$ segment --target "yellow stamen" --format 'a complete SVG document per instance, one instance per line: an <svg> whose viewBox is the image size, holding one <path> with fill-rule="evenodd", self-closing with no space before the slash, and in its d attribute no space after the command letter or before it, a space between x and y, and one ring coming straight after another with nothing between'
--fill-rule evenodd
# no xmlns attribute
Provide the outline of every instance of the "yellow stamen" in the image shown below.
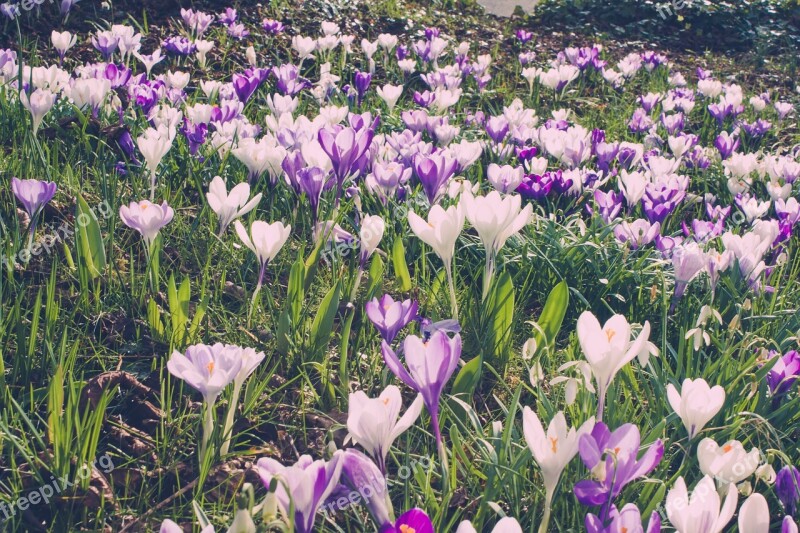
<svg viewBox="0 0 800 533"><path fill-rule="evenodd" d="M551 448L553 453L557 453L557 448L558 438L550 438L551 444Z"/></svg>
<svg viewBox="0 0 800 533"><path fill-rule="evenodd" d="M402 533L416 533L416 529L412 527L405 524L403 524L399 527L399 531Z"/></svg>
<svg viewBox="0 0 800 533"><path fill-rule="evenodd" d="M616 331L612 329L608 329L610 330L606 330L605 333L607 337L608 342L610 343L615 335L616 335Z"/></svg>
<svg viewBox="0 0 800 533"><path fill-rule="evenodd" d="M731 445L727 444L723 446L723 449L724 453L728 453L728 452L732 451L733 447Z"/></svg>
<svg viewBox="0 0 800 533"><path fill-rule="evenodd" d="M214 368L215 364L214 361L212 361L207 364L207 369L209 374L213 373Z"/></svg>

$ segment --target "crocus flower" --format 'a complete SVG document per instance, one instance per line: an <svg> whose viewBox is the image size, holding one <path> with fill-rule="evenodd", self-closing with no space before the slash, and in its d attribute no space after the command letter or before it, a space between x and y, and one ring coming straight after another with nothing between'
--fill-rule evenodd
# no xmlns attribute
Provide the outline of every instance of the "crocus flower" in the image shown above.
<svg viewBox="0 0 800 533"><path fill-rule="evenodd" d="M508 165L499 166L493 163L487 168L487 177L491 185L498 191L504 194L515 191L522 181L524 174L524 170L521 166L515 167Z"/></svg>
<svg viewBox="0 0 800 533"><path fill-rule="evenodd" d="M443 153L440 152L435 154L425 155L420 153L414 156L412 163L415 174L421 183L429 203L432 206L436 204L442 196L446 189L445 184L455 175L458 165L458 161Z"/></svg>
<svg viewBox="0 0 800 533"><path fill-rule="evenodd" d="M710 476L718 482L725 486L729 484L737 484L753 474L761 461L760 452L756 447L747 452L741 442L733 440L719 446L713 439L705 438L699 444L697 453L700 469L706 476Z"/></svg>
<svg viewBox="0 0 800 533"><path fill-rule="evenodd" d="M403 85L394 85L388 84L376 89L377 94L386 104L390 113L392 112L403 91Z"/></svg>
<svg viewBox="0 0 800 533"><path fill-rule="evenodd" d="M401 329L417 318L418 302L414 300L408 299L404 301L396 301L388 294L384 294L380 299L374 298L364 306L368 317L386 342L391 344Z"/></svg>
<svg viewBox="0 0 800 533"><path fill-rule="evenodd" d="M174 211L165 201L160 205L151 202L147 200L142 200L138 202L132 202L127 206L120 206L120 218L126 226L139 232L144 239L147 246L147 251L151 250L154 242L158 235L159 231L173 219L174 215Z"/></svg>
<svg viewBox="0 0 800 533"><path fill-rule="evenodd" d="M688 285L694 278L705 270L707 259L706 255L696 242L691 242L674 247L671 258L675 274L675 286L672 307L674 308L675 303L682 297Z"/></svg>
<svg viewBox="0 0 800 533"><path fill-rule="evenodd" d="M588 420L577 429L568 427L564 413L559 411L550 422L546 433L540 420L534 411L526 405L523 410L523 430L526 442L536 462L542 471L546 493L544 517L539 528L539 533L546 533L549 521L553 496L562 472L578 452L579 439L583 435L589 433L594 425L594 417Z"/></svg>
<svg viewBox="0 0 800 533"><path fill-rule="evenodd" d="M365 156L374 136L374 130L370 128L365 128L359 131L349 127L337 129L323 128L319 130L318 137L319 144L331 160L334 173L337 179L337 203L341 194L345 180L358 169L357 162Z"/></svg>
<svg viewBox="0 0 800 533"><path fill-rule="evenodd" d="M403 415L399 417L402 404L402 399L399 388L390 384L377 398L371 399L362 390L350 394L348 403L349 407L347 423L348 432L353 441L363 447L368 454L375 460L382 473L386 475L386 458L394 440L414 424L420 414L424 401L422 396L418 395Z"/></svg>
<svg viewBox="0 0 800 533"><path fill-rule="evenodd" d="M12 192L28 214L31 220L29 229L31 232L34 230L36 219L44 207L53 197L57 190L57 185L52 182L42 181L34 179L27 179L21 180L13 176L11 180Z"/></svg>
<svg viewBox="0 0 800 533"><path fill-rule="evenodd" d="M733 484L729 487L723 504L711 477L705 476L695 487L690 495L683 477L681 475L667 495L666 502L666 512L671 523L679 533L720 533L732 518L736 508L738 496L738 492Z"/></svg>
<svg viewBox="0 0 800 533"><path fill-rule="evenodd" d="M165 126L161 126L157 129L153 128L148 128L142 135L137 138L137 145L143 156L145 163L145 168L149 171L151 188L150 201L154 200L157 167L171 147L175 134L174 130L170 131Z"/></svg>
<svg viewBox="0 0 800 533"><path fill-rule="evenodd" d="M167 369L172 375L181 379L200 392L203 396L205 404L204 432L200 452L200 463L203 464L209 440L213 431L213 418L214 404L221 393L228 385L234 381L242 366L242 358L227 346L218 343L212 346L197 344L187 348L185 355L175 350L167 363Z"/></svg>
<svg viewBox="0 0 800 533"><path fill-rule="evenodd" d="M608 224L617 217L622 207L623 194L612 191L606 192L596 189L594 192L594 198L598 208L601 217L606 224Z"/></svg>
<svg viewBox="0 0 800 533"><path fill-rule="evenodd" d="M343 464L343 452L338 450L329 461L319 460L313 461L309 455L303 455L293 466L284 466L274 459L268 458L260 458L255 466L265 486L269 487L273 478L277 478L279 482L275 493L280 507L284 513L288 513L293 503L295 513L293 519L295 530L300 533L312 533L317 511L339 482Z"/></svg>
<svg viewBox="0 0 800 533"><path fill-rule="evenodd" d="M785 516L782 522L781 529L781 533L798 533L798 527L794 520L791 516Z"/></svg>
<svg viewBox="0 0 800 533"><path fill-rule="evenodd" d="M434 205L429 212L427 221L423 219L410 210L408 216L410 227L417 237L433 248L444 264L450 288L451 302L451 310L454 318L458 318L458 309L452 273L452 263L455 252L455 244L464 226L465 216L460 203L445 210L440 205Z"/></svg>
<svg viewBox="0 0 800 533"><path fill-rule="evenodd" d="M510 237L518 232L529 222L532 215L532 205L528 204L521 209L521 197L517 195L510 195L502 196L498 191L492 191L485 196L474 197L469 189L462 195L463 209L466 217L477 232L483 243L486 253L486 262L483 287L483 300L487 297L493 274L496 256Z"/></svg>
<svg viewBox="0 0 800 533"><path fill-rule="evenodd" d="M59 32L53 30L51 34L51 41L54 48L55 48L59 55L60 60L63 61L66 52L76 44L77 40L77 35L74 35L67 31Z"/></svg>
<svg viewBox="0 0 800 533"><path fill-rule="evenodd" d="M427 341L413 335L406 336L403 345L403 353L408 370L402 364L399 358L386 341L382 341L381 347L383 358L392 373L407 385L422 395L426 407L429 413L443 466L446 470L446 458L439 423L439 405L441 396L445 386L456 369L461 356L462 343L460 333L451 338L443 331L435 331Z"/></svg>
<svg viewBox="0 0 800 533"><path fill-rule="evenodd" d="M624 506L620 512L612 503L607 525L602 519L591 513L587 514L585 520L585 526L588 533L646 533L660 533L661 529L661 519L658 513L655 511L651 514L646 531L643 527L641 514L638 508L635 504L629 503Z"/></svg>
<svg viewBox="0 0 800 533"><path fill-rule="evenodd" d="M794 349L779 357L768 373L766 379L772 396L778 398L788 392L800 374L800 354ZM775 352L771 357L778 356Z"/></svg>
<svg viewBox="0 0 800 533"><path fill-rule="evenodd" d="M48 89L37 89L30 94L22 90L19 95L21 104L32 114L33 130L35 136L44 118L44 117L54 105L57 96Z"/></svg>
<svg viewBox="0 0 800 533"><path fill-rule="evenodd" d="M635 424L624 424L611 433L603 422L597 422L591 432L580 436L578 449L584 465L592 472L594 479L582 480L575 485L574 492L579 502L588 506L604 505L602 516L609 516L608 504L616 498L627 484L652 472L661 460L664 452L663 442L659 439L654 442L641 457L637 460L640 444L640 432Z"/></svg>
<svg viewBox="0 0 800 533"><path fill-rule="evenodd" d="M380 533L434 533L433 525L428 515L422 510L418 508L413 508L404 513L396 520L394 524L386 524L381 527Z"/></svg>
<svg viewBox="0 0 800 533"><path fill-rule="evenodd" d="M800 503L800 472L793 465L785 465L777 474L775 484L775 491L779 500L788 513L794 515L798 508L798 503Z"/></svg>
<svg viewBox="0 0 800 533"><path fill-rule="evenodd" d="M334 503L342 496L347 496L351 491L358 492L374 521L379 526L391 524L393 516L391 501L389 498L387 482L384 473L382 473L371 459L361 452L353 448L349 448L343 452L341 459L342 465L340 484L329 497L326 507L330 507Z"/></svg>
<svg viewBox="0 0 800 533"><path fill-rule="evenodd" d="M251 300L251 314L253 305L262 285L266 267L277 255L289 237L291 230L291 226L278 221L271 224L261 221L256 221L252 223L249 236L243 224L237 219L234 224L236 232L243 244L255 254L259 262L260 266L258 281Z"/></svg>
<svg viewBox="0 0 800 533"><path fill-rule="evenodd" d="M577 323L577 333L582 350L590 365L597 384L598 392L598 406L597 417L598 421L602 420L607 390L619 370L643 351L647 344L650 332L650 322L645 323L639 335L635 340L631 340L631 328L626 318L618 314L611 317L602 327L596 317L589 311L585 311L580 316Z"/></svg>
<svg viewBox="0 0 800 533"><path fill-rule="evenodd" d="M690 379L684 379L680 394L672 383L667 385L667 397L672 408L681 419L691 439L701 431L705 426L723 407L725 399L725 391L719 384L711 388L705 380L699 378L694 380Z"/></svg>
<svg viewBox="0 0 800 533"><path fill-rule="evenodd" d="M159 533L183 533L184 529L172 520L166 518L161 524L159 529ZM214 525L210 524L202 529L200 533L215 533Z"/></svg>
<svg viewBox="0 0 800 533"><path fill-rule="evenodd" d="M209 205L219 218L219 236L223 235L230 223L254 209L258 204L263 194L259 193L249 200L250 192L250 187L248 183L241 183L233 187L228 195L223 179L217 175L210 183L207 198Z"/></svg>
<svg viewBox="0 0 800 533"><path fill-rule="evenodd" d="M385 229L385 223L381 217L377 215L366 215L362 220L359 234L361 245L360 264L362 269L369 258L375 251L383 236Z"/></svg>
<svg viewBox="0 0 800 533"><path fill-rule="evenodd" d="M623 221L613 229L616 237L620 242L629 244L632 249L637 249L653 241L660 232L660 223L650 224L646 219L638 219L632 222Z"/></svg>
<svg viewBox="0 0 800 533"><path fill-rule="evenodd" d="M522 533L523 531L520 525L516 519L509 517L504 517L495 524L494 528L491 529L491 533ZM476 529L469 520L464 520L459 525L455 533L477 533Z"/></svg>
<svg viewBox="0 0 800 533"><path fill-rule="evenodd" d="M740 532L747 533L768 533L770 529L770 514L768 504L764 496L758 493L753 493L743 503L739 511L738 523Z"/></svg>

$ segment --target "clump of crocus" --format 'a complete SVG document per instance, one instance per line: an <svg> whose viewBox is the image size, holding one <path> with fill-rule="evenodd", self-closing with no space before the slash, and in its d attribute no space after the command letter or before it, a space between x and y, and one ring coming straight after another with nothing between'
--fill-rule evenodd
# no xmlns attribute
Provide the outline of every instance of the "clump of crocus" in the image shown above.
<svg viewBox="0 0 800 533"><path fill-rule="evenodd" d="M257 284L251 299L251 308L248 314L248 323L258 294L262 288L264 274L267 266L277 255L289 237L291 230L291 225L285 225L280 221L271 224L261 221L254 221L251 227L249 236L243 224L239 220L235 220L235 227L237 234L245 246L255 254L260 264L260 270Z"/></svg>
<svg viewBox="0 0 800 533"><path fill-rule="evenodd" d="M208 444L214 429L213 417L215 403L219 396L226 387L235 380L241 369L243 362L239 347L225 345L218 343L212 346L201 344L192 345L188 347L184 355L175 350L167 364L167 368L172 375L183 380L203 395L205 413L203 427L203 434L199 456L200 464L204 464Z"/></svg>
<svg viewBox="0 0 800 533"><path fill-rule="evenodd" d="M227 229L230 223L254 209L258 204L262 197L261 193L256 194L252 199L249 199L250 193L250 185L247 183L241 183L233 187L228 195L223 179L217 175L210 183L207 198L209 205L219 218L219 230L218 235L221 237Z"/></svg>
<svg viewBox="0 0 800 533"><path fill-rule="evenodd" d="M622 367L647 349L650 327L649 321L645 323L638 337L631 339L631 326L623 315L613 315L602 327L596 317L589 311L585 311L580 315L577 325L577 333L582 350L591 368L597 384L598 394L598 401L597 420L602 421L607 390L616 375Z"/></svg>
<svg viewBox="0 0 800 533"><path fill-rule="evenodd" d="M395 385L390 385L376 398L369 398L362 390L350 394L347 424L350 438L356 443L362 446L376 462L382 473L386 475L386 457L395 439L413 425L420 413L424 402L422 395L418 395L402 417L399 417L402 401L400 390Z"/></svg>
<svg viewBox="0 0 800 533"><path fill-rule="evenodd" d="M400 330L417 318L418 307L418 302L414 300L409 299L402 301L395 301L389 294L385 294L379 299L375 298L366 304L365 308L367 315L381 335L384 340L388 343L393 342Z"/></svg>
<svg viewBox="0 0 800 533"><path fill-rule="evenodd" d="M407 336L404 341L402 350L408 370L402 365L398 356L385 340L381 343L382 356L390 370L409 387L421 394L426 407L431 417L432 428L437 442L437 447L444 471L443 480L448 478L447 458L439 424L439 406L444 387L457 368L461 355L462 343L460 333L451 338L444 331L435 331L426 341L414 335Z"/></svg>
<svg viewBox="0 0 800 533"><path fill-rule="evenodd" d="M561 475L566 466L577 455L581 436L590 432L594 425L594 417L588 420L577 429L573 427L569 429L563 412L558 412L550 422L546 433L539 418L533 410L526 406L523 410L523 430L526 442L536 462L541 469L545 487L545 503L544 516L539 528L539 533L547 533L551 510L552 500Z"/></svg>

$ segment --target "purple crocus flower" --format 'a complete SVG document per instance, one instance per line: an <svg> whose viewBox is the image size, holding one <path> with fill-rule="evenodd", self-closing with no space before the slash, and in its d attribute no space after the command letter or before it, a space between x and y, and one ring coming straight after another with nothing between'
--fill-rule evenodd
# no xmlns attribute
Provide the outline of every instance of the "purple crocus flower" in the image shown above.
<svg viewBox="0 0 800 533"><path fill-rule="evenodd" d="M277 35L283 32L285 28L284 24L282 22L275 20L266 18L262 20L262 28L268 33L275 35Z"/></svg>
<svg viewBox="0 0 800 533"><path fill-rule="evenodd" d="M594 191L594 198L598 208L601 217L606 224L610 223L617 216L621 210L624 197L622 193L611 191L607 193L598 189Z"/></svg>
<svg viewBox="0 0 800 533"><path fill-rule="evenodd" d="M326 179L328 175L324 170L318 167L305 167L298 169L295 176L299 190L299 192L307 194L311 208L312 214L312 220L315 224L318 219L319 206L322 192L327 186L328 188L333 181Z"/></svg>
<svg viewBox="0 0 800 533"><path fill-rule="evenodd" d="M684 114L679 112L671 115L662 114L660 119L662 124L669 135L674 135L684 129L685 121Z"/></svg>
<svg viewBox="0 0 800 533"><path fill-rule="evenodd" d="M120 148L124 153L128 160L137 165L141 164L136 157L136 149L134 141L130 132L127 128L123 128L118 136L117 135L116 141Z"/></svg>
<svg viewBox="0 0 800 533"><path fill-rule="evenodd" d="M284 466L274 459L268 458L260 458L255 466L265 486L269 487L274 477L280 479L275 492L279 505L288 512L293 503L295 508L294 521L295 530L301 533L311 533L314 528L315 518L318 510L326 499L336 487L339 482L343 464L343 451L337 451L329 461L319 460L315 461L308 455L303 455L293 466Z"/></svg>
<svg viewBox="0 0 800 533"><path fill-rule="evenodd" d="M714 144L720 154L721 159L726 160L738 149L740 142L738 138L723 131L715 140Z"/></svg>
<svg viewBox="0 0 800 533"><path fill-rule="evenodd" d="M258 87L259 85L259 79L255 77L239 74L234 74L232 83L235 92L238 98L242 103L246 103L252 96Z"/></svg>
<svg viewBox="0 0 800 533"><path fill-rule="evenodd" d="M381 526L380 533L435 533L432 523L428 515L422 510L418 508L413 508L404 513L396 520L394 524L388 523Z"/></svg>
<svg viewBox="0 0 800 533"><path fill-rule="evenodd" d="M344 495L345 499L352 491L356 491L361 497L376 524L381 525L391 523L391 514L390 507L387 503L388 497L388 488L385 477L381 471L369 457L355 449L351 448L344 451L341 458L342 466L340 483L328 498L327 506L336 505L336 501Z"/></svg>
<svg viewBox="0 0 800 533"><path fill-rule="evenodd" d="M690 168L694 168L698 170L704 170L708 168L711 162L703 148L697 146L689 152L685 161L686 166Z"/></svg>
<svg viewBox="0 0 800 533"><path fill-rule="evenodd" d="M493 116L488 119L486 123L486 132L493 141L498 144L502 142L506 137L509 131L509 125L508 121L504 116L500 115L501 116Z"/></svg>
<svg viewBox="0 0 800 533"><path fill-rule="evenodd" d="M196 155L200 147L205 143L208 130L208 125L203 123L199 124L194 124L187 120L189 119L184 119L184 124L181 130L185 137L189 145L190 155Z"/></svg>
<svg viewBox="0 0 800 533"><path fill-rule="evenodd" d="M318 133L318 140L323 150L331 160L334 173L336 177L338 186L337 202L343 187L344 183L357 167L359 160L366 154L374 136L374 131L371 127L357 131L351 127L328 127L320 129Z"/></svg>
<svg viewBox="0 0 800 533"><path fill-rule="evenodd" d="M663 222L669 214L673 212L677 206L686 197L686 190L684 186L689 184L687 179L685 185L679 177L674 179L664 180L657 183L653 183L647 184L645 194L642 200L642 206L648 219L652 222Z"/></svg>
<svg viewBox="0 0 800 533"><path fill-rule="evenodd" d="M53 197L57 189L57 185L53 182L49 182L32 179L21 180L15 177L11 178L11 185L13 193L24 208L31 220L31 231L35 224L35 220L43 208Z"/></svg>
<svg viewBox="0 0 800 533"><path fill-rule="evenodd" d="M603 515L608 516L610 512L609 503L618 496L627 484L652 472L661 460L664 452L663 442L659 439L654 442L641 457L637 459L640 446L640 432L635 424L624 424L613 432L602 422L597 422L590 434L582 435L579 441L579 453L584 464L592 473L594 479L581 480L574 486L574 492L577 498L583 505L592 506L604 505Z"/></svg>
<svg viewBox="0 0 800 533"><path fill-rule="evenodd" d="M175 36L167 39L162 42L163 48L169 53L182 56L187 56L193 54L197 49L196 45L189 40L188 38L180 36Z"/></svg>
<svg viewBox="0 0 800 533"><path fill-rule="evenodd" d="M457 368L461 355L462 344L460 334L456 334L452 339L444 331L436 330L426 342L414 335L406 336L401 349L409 370L403 366L399 358L386 341L382 341L381 348L383 357L390 370L402 381L411 388L421 394L429 413L440 454L444 456L441 432L439 426L439 405L441 396L445 386Z"/></svg>
<svg viewBox="0 0 800 533"><path fill-rule="evenodd" d="M519 28L516 32L516 37L518 41L522 44L529 42L533 37L533 33Z"/></svg>
<svg viewBox="0 0 800 533"><path fill-rule="evenodd" d="M800 355L796 350L792 350L779 357L776 351L770 354L770 359L778 357L778 359L767 374L766 379L772 396L777 398L782 396L789 391L800 373Z"/></svg>
<svg viewBox="0 0 800 533"><path fill-rule="evenodd" d="M554 172L546 172L542 175L529 174L524 177L522 182L517 188L516 192L525 198L539 200L545 198L550 192L554 184L555 180L554 176L562 172L559 170Z"/></svg>
<svg viewBox="0 0 800 533"><path fill-rule="evenodd" d="M300 76L299 70L297 66L286 63L277 67L273 67L272 72L276 80L276 88L285 95L289 95L293 96L311 85L309 82Z"/></svg>
<svg viewBox="0 0 800 533"><path fill-rule="evenodd" d="M792 465L785 465L777 474L775 484L775 492L787 513L794 515L800 502L800 471Z"/></svg>
<svg viewBox="0 0 800 533"><path fill-rule="evenodd" d="M639 96L638 101L642 107L647 113L651 113L655 107L662 99L662 95L658 93L647 93L649 94Z"/></svg>
<svg viewBox="0 0 800 533"><path fill-rule="evenodd" d="M618 143L613 143L599 142L594 145L593 151L597 159L597 168L604 172L610 172L610 166L615 160L619 151L619 147Z"/></svg>
<svg viewBox="0 0 800 533"><path fill-rule="evenodd" d="M630 131L634 133L641 133L647 131L652 127L654 123L645 110L639 107L633 114L631 119L628 124Z"/></svg>
<svg viewBox="0 0 800 533"><path fill-rule="evenodd" d="M401 329L417 318L418 306L418 302L414 300L409 299L402 301L396 301L388 294L384 294L380 299L374 298L365 305L367 315L386 342L391 344Z"/></svg>
<svg viewBox="0 0 800 533"><path fill-rule="evenodd" d="M763 119L758 119L752 123L742 123L742 128L749 137L754 139L762 137L771 129L772 125L771 123Z"/></svg>
<svg viewBox="0 0 800 533"><path fill-rule="evenodd" d="M441 152L429 155L418 154L414 157L412 166L415 174L419 180L422 186L430 205L436 204L443 193L445 189L445 185L452 176L454 176L457 170L457 161Z"/></svg>
<svg viewBox="0 0 800 533"><path fill-rule="evenodd" d="M224 12L217 15L218 21L223 25L229 25L234 24L237 20L238 15L236 9L228 7Z"/></svg>
<svg viewBox="0 0 800 533"><path fill-rule="evenodd" d="M354 77L354 85L356 89L358 96L358 103L360 107L372 80L372 76L369 72L365 72L357 71Z"/></svg>
<svg viewBox="0 0 800 533"><path fill-rule="evenodd" d="M597 516L590 513L586 515L585 524L588 533L606 533L635 532L643 530L642 523L642 518L639 510L635 504L629 503L624 506L620 512L616 507L612 504L607 523L606 523ZM661 519L657 512L653 511L647 526L646 533L660 533L661 529Z"/></svg>
<svg viewBox="0 0 800 533"><path fill-rule="evenodd" d="M108 60L112 54L116 51L119 43L119 37L110 31L102 31L93 36L91 40L93 45L103 56L105 60Z"/></svg>
<svg viewBox="0 0 800 533"><path fill-rule="evenodd" d="M637 249L653 241L660 232L660 223L657 222L651 225L646 219L638 219L632 222L623 221L613 229L616 237L620 242L629 244L632 249Z"/></svg>

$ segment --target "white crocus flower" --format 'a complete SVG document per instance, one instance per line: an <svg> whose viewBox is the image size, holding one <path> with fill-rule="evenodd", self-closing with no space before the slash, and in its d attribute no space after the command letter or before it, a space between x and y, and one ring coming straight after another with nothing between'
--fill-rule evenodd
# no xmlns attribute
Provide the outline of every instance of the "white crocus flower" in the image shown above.
<svg viewBox="0 0 800 533"><path fill-rule="evenodd" d="M526 442L535 460L541 469L546 492L545 512L539 532L546 532L549 520L552 498L562 472L578 451L578 443L581 436L590 432L594 426L594 418L590 418L579 429L569 428L563 412L558 412L550 422L546 433L540 420L534 411L526 406L523 411L523 430Z"/></svg>
<svg viewBox="0 0 800 533"><path fill-rule="evenodd" d="M241 183L233 187L228 195L224 180L220 176L216 176L210 183L207 198L209 205L219 218L219 234L220 238L225 232L230 223L254 209L262 198L262 194L259 193L249 200L250 192L250 186L246 183Z"/></svg>
<svg viewBox="0 0 800 533"><path fill-rule="evenodd" d="M681 419L691 439L701 431L705 426L723 407L725 399L725 391L720 385L710 387L706 381L698 378L694 380L685 378L680 392L671 384L667 384L667 397L672 408Z"/></svg>
<svg viewBox="0 0 800 533"><path fill-rule="evenodd" d="M607 389L621 368L642 352L648 340L650 332L650 324L646 321L638 337L631 341L631 327L626 318L618 314L611 317L602 327L596 317L589 311L585 311L580 315L577 325L577 333L582 350L591 368L597 384L598 394L598 406L597 419L602 420Z"/></svg>
<svg viewBox="0 0 800 533"><path fill-rule="evenodd" d="M376 462L382 472L386 473L386 458L393 443L399 436L413 425L419 416L424 405L422 396L418 395L401 418L402 397L398 387L390 385L376 398L369 398L362 390L350 394L347 427L351 439L362 447Z"/></svg>
<svg viewBox="0 0 800 533"><path fill-rule="evenodd" d="M758 448L752 448L748 453L740 441L732 440L720 446L713 440L706 438L700 442L697 452L700 470L707 476L714 478L717 482L724 486L730 484L738 484L753 474L761 462L761 456Z"/></svg>
<svg viewBox="0 0 800 533"><path fill-rule="evenodd" d="M735 486L729 487L723 504L711 477L705 476L696 486L690 495L682 475L669 492L666 499L666 510L668 518L678 533L720 533L732 518L736 508L738 496Z"/></svg>

